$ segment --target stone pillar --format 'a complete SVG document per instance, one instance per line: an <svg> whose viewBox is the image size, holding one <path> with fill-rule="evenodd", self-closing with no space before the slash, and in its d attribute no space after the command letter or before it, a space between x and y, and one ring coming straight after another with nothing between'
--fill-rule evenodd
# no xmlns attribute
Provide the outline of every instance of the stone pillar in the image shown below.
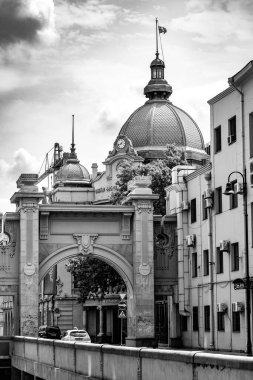
<svg viewBox="0 0 253 380"><path fill-rule="evenodd" d="M133 259L134 281L133 299L128 299L128 335L126 339L127 346L152 346L156 345L155 338L154 299L154 253L153 230L153 201L158 198L158 195L154 195L149 187L151 183L151 177L145 176L137 177L131 182L130 187L131 191L127 198L127 202L131 201L135 208L133 231Z"/></svg>
<svg viewBox="0 0 253 380"><path fill-rule="evenodd" d="M41 199L43 199L43 194L38 192L38 188L34 184L37 179L37 175L29 174L22 174L16 183L21 189L13 195L11 199L12 203L16 203L18 212L20 213L20 250L19 273L19 294L20 316L20 335L33 336L37 336L38 324L38 312L39 292L38 279L39 257L39 208L38 204Z"/></svg>
<svg viewBox="0 0 253 380"><path fill-rule="evenodd" d="M104 311L102 305L100 305L98 306L99 314L99 334L97 336L97 342L99 343L103 343L104 332L103 319L103 315Z"/></svg>

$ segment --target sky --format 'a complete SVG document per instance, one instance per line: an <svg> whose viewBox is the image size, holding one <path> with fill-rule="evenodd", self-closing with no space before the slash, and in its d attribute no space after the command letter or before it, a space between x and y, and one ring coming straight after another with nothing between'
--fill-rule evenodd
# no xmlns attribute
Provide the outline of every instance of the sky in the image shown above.
<svg viewBox="0 0 253 380"><path fill-rule="evenodd" d="M166 27L167 33L161 34L165 64L165 77L174 90L170 100L192 116L201 129L205 142L209 142L209 108L207 101L227 87L227 79L236 73L252 59L253 21L253 0L37 0L0 0L0 212L15 211L15 206L8 201L16 190L16 181L21 173L43 173L43 159L57 141L65 151L70 151L72 114L75 114L75 139L77 155L81 163L91 172L92 163L97 162L100 171L104 170L103 164L122 126L132 112L146 101L142 91L150 79L150 64L155 56L155 17L159 19L159 25Z"/></svg>

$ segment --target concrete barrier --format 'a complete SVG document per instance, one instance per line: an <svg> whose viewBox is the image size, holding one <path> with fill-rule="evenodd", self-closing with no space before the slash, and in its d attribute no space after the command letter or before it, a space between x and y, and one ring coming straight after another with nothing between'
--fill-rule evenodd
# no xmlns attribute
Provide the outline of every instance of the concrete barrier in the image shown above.
<svg viewBox="0 0 253 380"><path fill-rule="evenodd" d="M79 380L83 379L110 380L166 380L170 379L189 380L237 380L253 380L253 357L198 351L174 350L165 350L142 348L136 348L94 344L84 344L23 337L14 337L13 346L12 365L19 370L40 378L48 380Z"/></svg>

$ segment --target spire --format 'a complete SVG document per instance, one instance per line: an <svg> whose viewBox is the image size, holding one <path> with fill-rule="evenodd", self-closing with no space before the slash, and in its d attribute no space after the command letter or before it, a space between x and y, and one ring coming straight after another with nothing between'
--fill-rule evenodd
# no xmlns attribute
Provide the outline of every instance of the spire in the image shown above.
<svg viewBox="0 0 253 380"><path fill-rule="evenodd" d="M74 136L74 115L72 115L72 138L71 149L70 158L72 158L76 159L77 157L76 153L75 152Z"/></svg>
<svg viewBox="0 0 253 380"><path fill-rule="evenodd" d="M151 79L148 84L144 89L144 95L151 100L167 100L172 92L172 88L164 78L164 72L165 66L164 61L159 58L158 39L158 33L166 33L166 28L158 26L158 21L157 17L155 21L156 23L156 54L155 52L156 58L150 63L151 73Z"/></svg>

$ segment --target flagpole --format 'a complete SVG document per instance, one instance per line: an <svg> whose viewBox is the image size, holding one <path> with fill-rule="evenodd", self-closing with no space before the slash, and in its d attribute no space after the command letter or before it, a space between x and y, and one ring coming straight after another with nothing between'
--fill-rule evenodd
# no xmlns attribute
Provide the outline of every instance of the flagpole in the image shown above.
<svg viewBox="0 0 253 380"><path fill-rule="evenodd" d="M156 55L157 59L159 55L158 48L158 20L156 17Z"/></svg>

